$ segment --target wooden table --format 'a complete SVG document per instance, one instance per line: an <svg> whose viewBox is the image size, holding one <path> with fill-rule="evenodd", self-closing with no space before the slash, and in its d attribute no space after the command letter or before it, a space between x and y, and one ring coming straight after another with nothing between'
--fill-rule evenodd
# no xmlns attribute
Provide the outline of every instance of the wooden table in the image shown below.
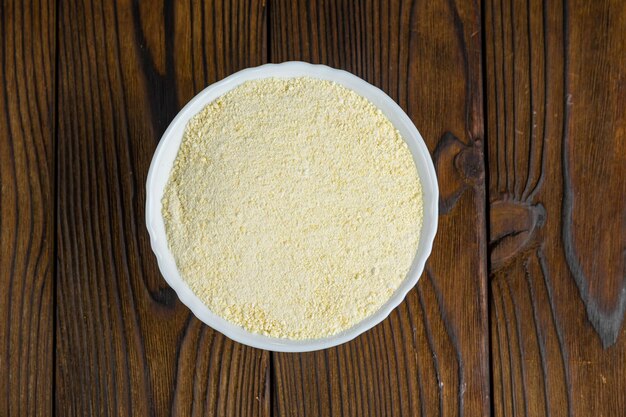
<svg viewBox="0 0 626 417"><path fill-rule="evenodd" d="M626 4L621 0L427 0L399 1L250 0L200 2L40 0L32 2L2 1L0 13L0 416L53 415L240 416L626 416L626 98ZM384 90L404 108L424 136L435 161L441 191L439 231L431 258L418 285L387 320L350 343L328 350L303 354L270 353L237 344L196 320L159 275L144 223L145 181L152 154L164 129L184 103L207 85L247 66L298 59L346 69Z"/></svg>

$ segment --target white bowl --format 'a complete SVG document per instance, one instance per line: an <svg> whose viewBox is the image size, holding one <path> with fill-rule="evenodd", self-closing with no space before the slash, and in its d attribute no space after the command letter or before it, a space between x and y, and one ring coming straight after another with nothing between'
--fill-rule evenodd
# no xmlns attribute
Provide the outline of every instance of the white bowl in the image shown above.
<svg viewBox="0 0 626 417"><path fill-rule="evenodd" d="M285 352L297 352L312 351L332 347L351 340L379 323L389 315L392 310L400 304L410 289L417 283L431 250L437 227L438 215L438 188L434 167L428 150L419 132L404 111L384 92L350 73L321 65L314 65L302 62L287 62L279 64L268 64L240 71L206 88L193 98L176 116L163 135L153 157L148 174L146 188L146 224L161 273L167 282L176 292L181 301L202 321L235 341L257 348ZM417 252L407 276L388 301L376 312L352 327L338 334L321 339L299 340L280 339L252 333L214 314L190 289L180 275L173 256L168 247L162 212L162 197L188 121L208 104L245 81L271 77L289 78L305 76L337 82L368 99L382 111L399 131L407 143L415 161L423 192L423 223Z"/></svg>

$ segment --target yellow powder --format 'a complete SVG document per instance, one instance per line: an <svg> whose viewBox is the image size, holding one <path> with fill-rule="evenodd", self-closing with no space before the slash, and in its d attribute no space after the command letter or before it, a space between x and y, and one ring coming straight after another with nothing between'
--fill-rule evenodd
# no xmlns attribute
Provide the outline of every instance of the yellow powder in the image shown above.
<svg viewBox="0 0 626 417"><path fill-rule="evenodd" d="M398 132L380 110L360 95L335 83L306 77L285 79L272 78L246 82L208 105L188 123L163 199L163 212L169 245L183 278L194 292L215 314L252 332L281 338L306 339L328 336L349 328L380 308L404 280L416 252L422 220L422 198L421 187L410 151Z"/></svg>

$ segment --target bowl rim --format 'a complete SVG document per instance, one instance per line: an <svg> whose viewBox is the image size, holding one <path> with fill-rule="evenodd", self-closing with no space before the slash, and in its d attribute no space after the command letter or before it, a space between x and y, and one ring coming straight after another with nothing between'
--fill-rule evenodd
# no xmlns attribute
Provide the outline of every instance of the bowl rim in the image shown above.
<svg viewBox="0 0 626 417"><path fill-rule="evenodd" d="M421 135L409 117L396 102L380 89L351 73L324 65L295 61L288 61L276 64L266 64L241 70L205 88L194 97L179 111L162 136L152 158L146 181L146 208L145 219L152 250L155 254L161 275L182 301L200 321L235 341L256 348L281 352L307 352L333 347L350 341L383 321L403 301L407 294L418 282L432 249L438 223L438 207L439 193L435 169L428 149ZM208 104L245 81L264 78L289 78L305 76L333 81L350 89L366 98L379 108L399 131L411 151L422 187L423 205L423 219L417 251L406 277L388 300L377 311L346 330L334 335L319 339L297 340L276 338L250 332L216 315L196 296L181 277L168 246L162 214L162 197L188 121Z"/></svg>

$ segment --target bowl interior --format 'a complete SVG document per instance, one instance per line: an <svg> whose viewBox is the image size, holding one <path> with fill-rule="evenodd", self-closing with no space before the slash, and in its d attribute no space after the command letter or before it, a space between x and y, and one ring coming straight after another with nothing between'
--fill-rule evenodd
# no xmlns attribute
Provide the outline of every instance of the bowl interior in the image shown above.
<svg viewBox="0 0 626 417"><path fill-rule="evenodd" d="M300 62L288 62L280 64L269 64L240 71L206 88L196 96L179 112L163 135L153 157L148 174L146 188L146 221L152 248L156 256L161 273L170 286L176 291L179 298L201 321L236 341L253 347L275 351L292 352L311 351L335 346L350 340L379 323L403 300L409 290L417 283L431 250L437 227L438 205L438 189L434 167L428 150L421 136L407 115L392 99L379 89L346 71L338 70L322 65L316 65ZM193 293L180 276L173 256L168 247L164 223L161 212L161 200L188 121L208 104L240 84L248 80L272 77L293 77L307 76L336 82L356 92L369 100L385 114L399 131L406 142L412 154L422 186L423 194L423 223L417 251L407 276L388 301L375 313L343 332L326 338L306 340L293 340L274 338L248 332L216 315Z"/></svg>

